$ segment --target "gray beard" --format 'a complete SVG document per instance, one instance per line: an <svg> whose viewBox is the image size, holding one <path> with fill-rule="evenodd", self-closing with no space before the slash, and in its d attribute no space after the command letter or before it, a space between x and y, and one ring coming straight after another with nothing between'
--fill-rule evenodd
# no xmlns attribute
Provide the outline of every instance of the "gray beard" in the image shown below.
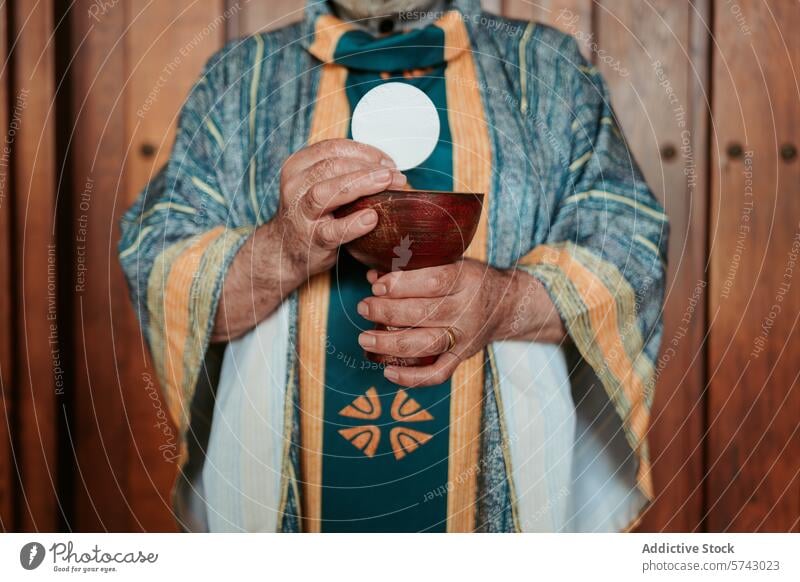
<svg viewBox="0 0 800 582"><path fill-rule="evenodd" d="M373 19L377 17L386 17L395 18L406 12L415 12L432 10L447 3L442 0L331 0L338 14L347 20Z"/></svg>

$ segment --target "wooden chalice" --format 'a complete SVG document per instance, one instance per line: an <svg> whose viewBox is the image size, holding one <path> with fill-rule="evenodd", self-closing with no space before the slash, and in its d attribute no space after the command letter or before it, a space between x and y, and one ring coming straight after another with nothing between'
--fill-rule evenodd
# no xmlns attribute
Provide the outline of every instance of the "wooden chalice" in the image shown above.
<svg viewBox="0 0 800 582"><path fill-rule="evenodd" d="M336 210L334 214L339 218L360 210L371 208L378 213L378 224L370 233L347 244L346 249L356 260L380 272L402 271L445 265L459 260L473 239L478 226L483 204L483 194L412 190L388 190L381 193L361 198ZM371 361L384 365L407 366L422 366L432 364L438 356L402 358L366 352L366 357ZM376 324L376 330L395 330L400 329Z"/></svg>

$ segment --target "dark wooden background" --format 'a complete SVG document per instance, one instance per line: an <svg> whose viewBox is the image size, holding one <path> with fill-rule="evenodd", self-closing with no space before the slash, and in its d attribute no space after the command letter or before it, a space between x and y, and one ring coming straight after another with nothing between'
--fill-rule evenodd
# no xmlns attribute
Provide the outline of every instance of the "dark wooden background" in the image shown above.
<svg viewBox="0 0 800 582"><path fill-rule="evenodd" d="M0 3L0 121L6 134L0 150L0 488L0 530L172 531L167 491L176 467L162 453L171 436L159 423L160 397L151 386L153 374L115 257L118 217L169 154L177 111L206 58L227 40L300 19L303 0L39 0ZM800 525L799 348L795 341L800 307L800 263L800 167L795 146L800 138L800 3L784 0L496 0L484 4L491 11L552 24L577 35L586 55L604 71L622 125L647 179L665 205L672 222L666 326L651 436L657 499L639 528L645 531L798 531Z"/></svg>

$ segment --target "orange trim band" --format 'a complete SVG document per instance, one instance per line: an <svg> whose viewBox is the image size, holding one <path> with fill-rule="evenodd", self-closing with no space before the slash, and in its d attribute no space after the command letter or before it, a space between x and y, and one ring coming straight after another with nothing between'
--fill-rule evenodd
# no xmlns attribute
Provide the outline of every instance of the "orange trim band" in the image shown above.
<svg viewBox="0 0 800 582"><path fill-rule="evenodd" d="M315 276L300 290L298 310L298 328L299 392L301 447L300 455L302 488L302 530L308 532L317 532L321 531L323 423L325 374L325 350L326 332L330 295L330 273L326 272ZM326 64L322 70L308 143L314 143L327 139L346 137L349 129L350 107L345 93L346 69L340 65Z"/></svg>
<svg viewBox="0 0 800 582"><path fill-rule="evenodd" d="M440 20L445 36L445 52L458 50L463 53L449 60L445 72L448 118L453 144L453 181L455 190L484 194L484 206L476 234L464 257L484 262L487 258L488 238L488 212L491 183L492 158L488 127L477 79L477 73L472 53L464 48L469 46L468 34L460 14L451 11ZM476 528L477 479L480 448L480 426L484 385L484 350L460 363L451 380L450 457L448 472L447 532L470 532Z"/></svg>
<svg viewBox="0 0 800 582"><path fill-rule="evenodd" d="M302 506L303 532L319 532L321 528L323 427L325 376L325 348L330 289L330 272L324 272L311 278L300 291L298 328L300 432L301 438L300 464L303 488Z"/></svg>
<svg viewBox="0 0 800 582"><path fill-rule="evenodd" d="M165 390L169 390L173 395L169 402L169 411L173 419L181 425L185 427L185 420L188 416L188 407L184 405L184 376L187 341L189 337L191 327L190 316L192 285L204 254L209 247L224 231L224 227L216 227L201 236L175 259L170 268L163 295L164 305L164 335L166 340L165 369L166 383Z"/></svg>
<svg viewBox="0 0 800 582"><path fill-rule="evenodd" d="M333 62L334 53L337 45L342 36L349 31L353 30L354 26L350 23L345 22L331 15L322 15L316 20L315 27L314 41L309 47L309 52L322 62L327 63Z"/></svg>
<svg viewBox="0 0 800 582"><path fill-rule="evenodd" d="M618 381L629 404L629 417L622 419L635 437L637 444L636 453L640 460L637 479L644 494L651 498L653 494L649 462L640 450L645 438L649 422L650 413L645 401L645 387L626 351L620 335L616 300L600 279L579 261L573 257L567 248L559 248L541 244L522 259L521 263L529 265L536 264L546 264L556 266L572 282L586 307L587 307L593 340L600 349L607 367Z"/></svg>
<svg viewBox="0 0 800 582"><path fill-rule="evenodd" d="M445 35L444 58L449 62L458 58L464 54L471 54L471 44L467 30L463 20L463 15L454 9L445 13L435 24L444 31Z"/></svg>

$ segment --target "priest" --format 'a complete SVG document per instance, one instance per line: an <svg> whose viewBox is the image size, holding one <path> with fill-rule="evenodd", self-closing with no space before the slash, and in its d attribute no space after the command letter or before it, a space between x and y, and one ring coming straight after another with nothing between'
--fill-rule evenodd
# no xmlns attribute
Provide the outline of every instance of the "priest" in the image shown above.
<svg viewBox="0 0 800 582"><path fill-rule="evenodd" d="M478 0L309 0L302 23L231 42L209 61L184 105L171 157L122 218L119 255L171 414L181 436L181 467L173 498L177 522L187 531L433 532L500 531L621 531L632 527L653 496L647 433L662 326L668 223L625 144L599 71L583 58L574 39L542 24L510 20L481 12ZM354 200L392 187L484 193L484 208L476 234L462 261L440 267L383 273L366 270L346 253L341 245L373 230L379 217L370 209L337 219L332 211ZM426 93L437 109L441 132L430 157L404 172L385 151L351 140L351 113L371 88L389 82L408 83ZM377 366L365 354L436 357L432 364L418 367Z"/></svg>

